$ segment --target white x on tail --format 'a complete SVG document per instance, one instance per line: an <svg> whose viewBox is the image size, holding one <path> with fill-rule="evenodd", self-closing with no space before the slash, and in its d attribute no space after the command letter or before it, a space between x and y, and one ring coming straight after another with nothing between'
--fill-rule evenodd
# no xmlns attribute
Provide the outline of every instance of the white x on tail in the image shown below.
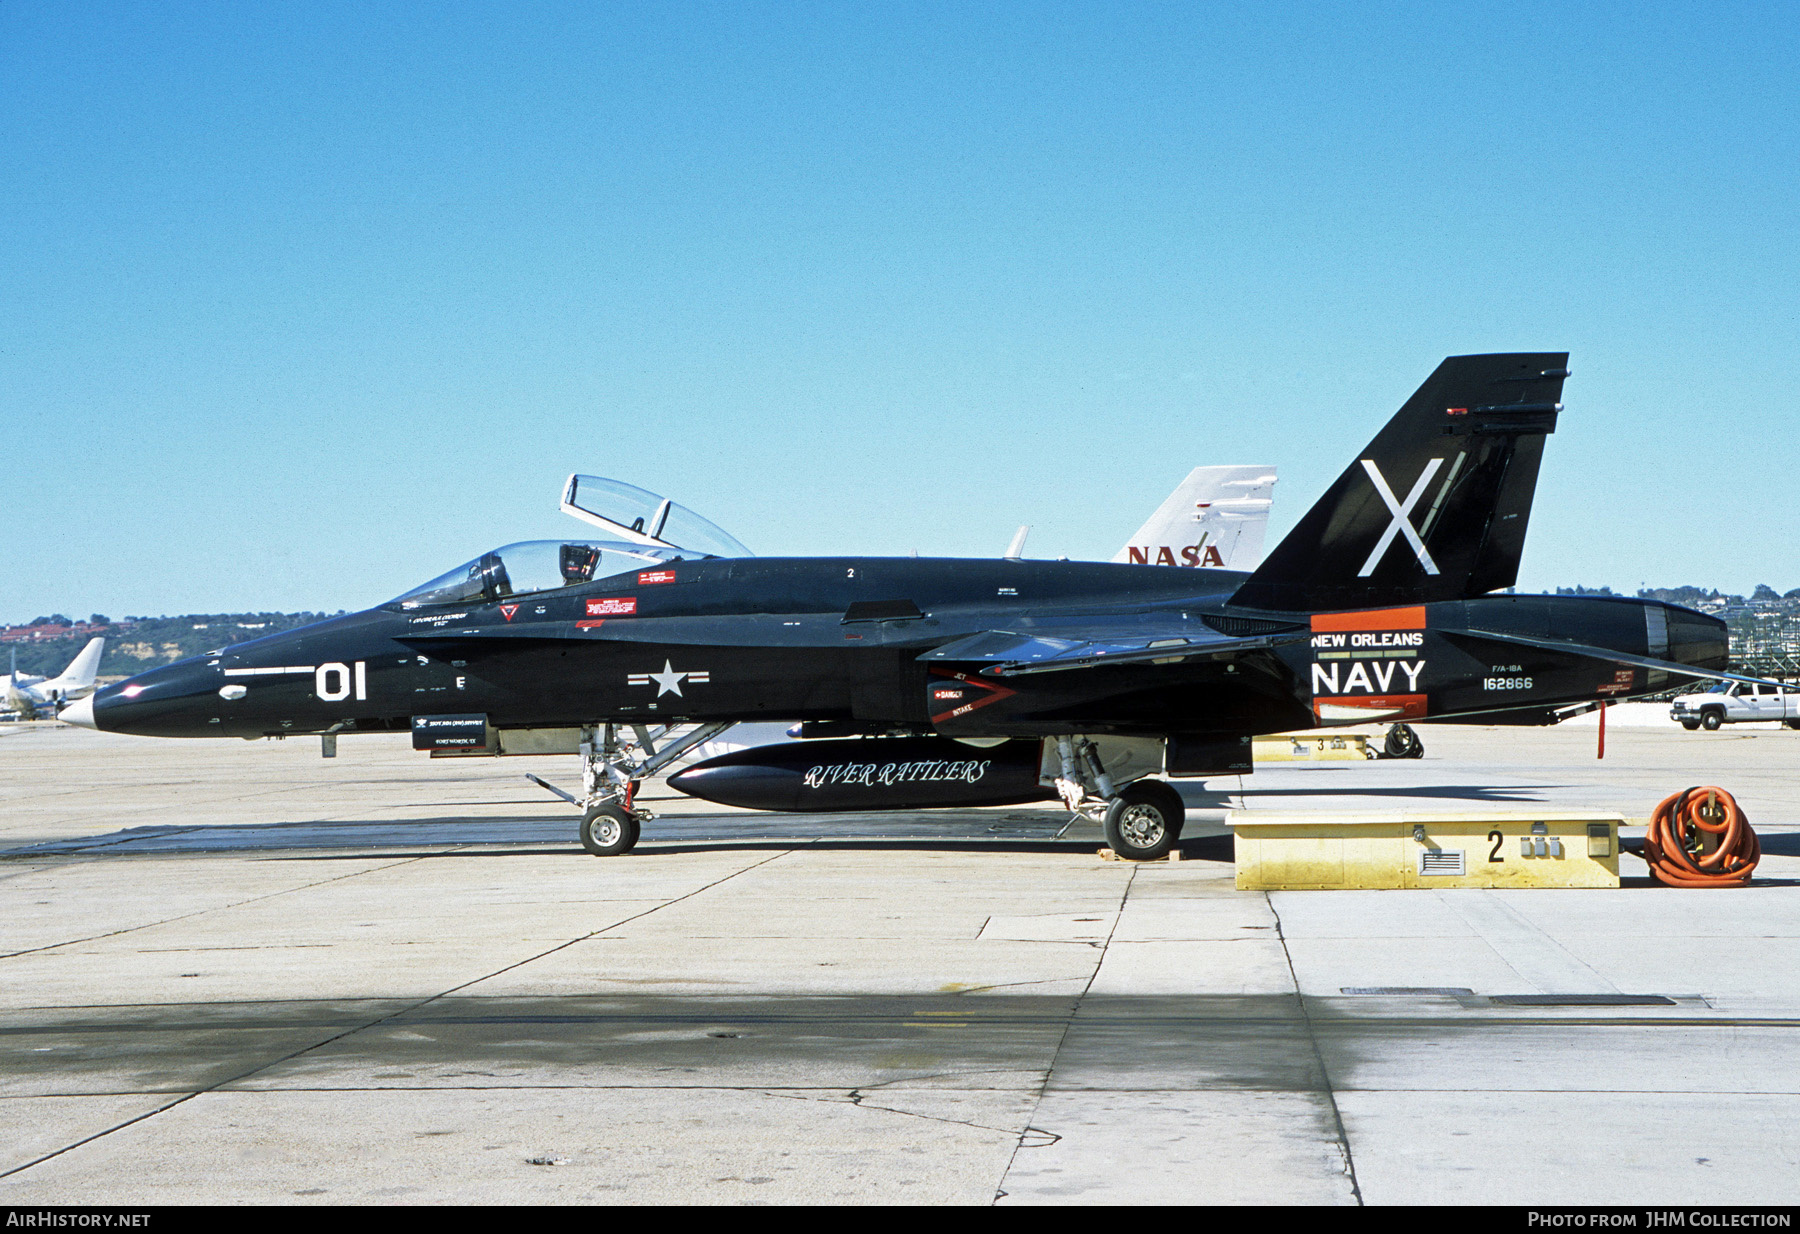
<svg viewBox="0 0 1800 1234"><path fill-rule="evenodd" d="M1410 512L1421 498L1431 480L1444 461L1435 457L1426 466L1403 504L1396 499L1392 490L1374 462L1368 459L1360 460L1374 487L1394 517L1358 573L1358 577L1369 577L1397 534L1405 534L1426 574L1435 575L1440 572L1421 538L1409 520Z"/></svg>

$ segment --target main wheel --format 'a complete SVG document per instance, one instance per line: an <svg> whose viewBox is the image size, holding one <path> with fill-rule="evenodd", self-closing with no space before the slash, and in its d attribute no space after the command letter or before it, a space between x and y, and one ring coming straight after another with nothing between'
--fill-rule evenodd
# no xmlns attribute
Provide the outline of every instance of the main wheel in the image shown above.
<svg viewBox="0 0 1800 1234"><path fill-rule="evenodd" d="M580 829L581 842L589 853L596 856L621 855L630 851L638 841L640 834L640 824L632 814L619 806L610 804L593 807L584 814Z"/></svg>
<svg viewBox="0 0 1800 1234"><path fill-rule="evenodd" d="M1716 731L1722 726L1722 714L1717 711L1707 711L1702 718L1702 725L1708 731Z"/></svg>
<svg viewBox="0 0 1800 1234"><path fill-rule="evenodd" d="M1800 719L1790 719L1783 722L1787 725L1785 726L1791 729L1800 729Z"/></svg>
<svg viewBox="0 0 1800 1234"><path fill-rule="evenodd" d="M1185 804L1176 790L1167 783L1156 780L1141 780L1124 787L1109 805L1104 820L1104 832L1109 845L1121 858L1140 861L1155 860L1166 855L1179 838L1185 816Z"/></svg>
<svg viewBox="0 0 1800 1234"><path fill-rule="evenodd" d="M1700 720L1681 720L1681 726L1687 731L1697 731L1700 727Z"/></svg>

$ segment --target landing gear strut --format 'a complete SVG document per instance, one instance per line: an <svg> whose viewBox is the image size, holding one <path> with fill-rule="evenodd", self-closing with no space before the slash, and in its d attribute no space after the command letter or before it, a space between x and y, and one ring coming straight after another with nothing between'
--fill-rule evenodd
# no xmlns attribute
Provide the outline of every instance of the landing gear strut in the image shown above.
<svg viewBox="0 0 1800 1234"><path fill-rule="evenodd" d="M1110 848L1122 858L1139 861L1155 860L1167 855L1179 840L1185 816L1185 803L1175 788L1161 780L1142 778L1117 788L1092 743L1085 737L1056 738L1062 773L1056 780L1056 788L1071 812L1071 824L1082 816L1101 823Z"/></svg>
<svg viewBox="0 0 1800 1234"><path fill-rule="evenodd" d="M596 856L616 856L630 852L640 838L642 822L653 820L655 814L633 803L639 783L661 771L685 753L730 728L731 722L715 722L699 726L658 749L655 743L667 737L674 725L651 729L642 725L629 726L632 740L623 739L617 724L583 726L579 750L582 760L582 796L578 798L528 774L528 778L583 810L579 836L584 849Z"/></svg>

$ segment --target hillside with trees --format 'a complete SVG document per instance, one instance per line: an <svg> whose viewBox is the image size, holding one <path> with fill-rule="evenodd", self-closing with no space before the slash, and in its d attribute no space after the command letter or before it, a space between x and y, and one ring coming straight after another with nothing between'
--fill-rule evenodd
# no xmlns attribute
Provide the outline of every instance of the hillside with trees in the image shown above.
<svg viewBox="0 0 1800 1234"><path fill-rule="evenodd" d="M95 613L86 621L76 621L60 614L39 618L30 624L0 629L0 672L9 672L16 652L18 671L46 677L60 673L92 636L104 636L107 640L99 671L102 676L128 676L165 663L310 624L331 615L330 613L257 613L210 614L112 619Z"/></svg>
<svg viewBox="0 0 1800 1234"><path fill-rule="evenodd" d="M1636 598L1659 600L1716 616L1725 621L1729 631L1732 668L1752 675L1800 679L1800 587L1781 594L1768 584L1759 584L1749 597L1693 586L1639 589ZM1559 587L1556 594L1598 596L1619 594L1606 587L1596 588Z"/></svg>

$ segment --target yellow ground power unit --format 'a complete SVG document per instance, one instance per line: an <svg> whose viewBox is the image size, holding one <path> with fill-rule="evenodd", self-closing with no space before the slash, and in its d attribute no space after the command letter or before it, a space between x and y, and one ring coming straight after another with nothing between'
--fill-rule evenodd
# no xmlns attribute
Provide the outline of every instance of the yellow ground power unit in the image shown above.
<svg viewBox="0 0 1800 1234"><path fill-rule="evenodd" d="M1251 890L1324 889L1422 889L1474 887L1532 887L1615 888L1619 886L1618 828L1624 820L1619 814L1589 811L1505 812L1413 809L1375 813L1313 813L1236 810L1226 816L1235 836L1236 887Z"/></svg>
<svg viewBox="0 0 1800 1234"><path fill-rule="evenodd" d="M1344 760L1364 761L1369 758L1368 737L1362 733L1302 734L1295 733L1255 737L1253 743L1253 759L1256 764L1291 761L1321 761Z"/></svg>

